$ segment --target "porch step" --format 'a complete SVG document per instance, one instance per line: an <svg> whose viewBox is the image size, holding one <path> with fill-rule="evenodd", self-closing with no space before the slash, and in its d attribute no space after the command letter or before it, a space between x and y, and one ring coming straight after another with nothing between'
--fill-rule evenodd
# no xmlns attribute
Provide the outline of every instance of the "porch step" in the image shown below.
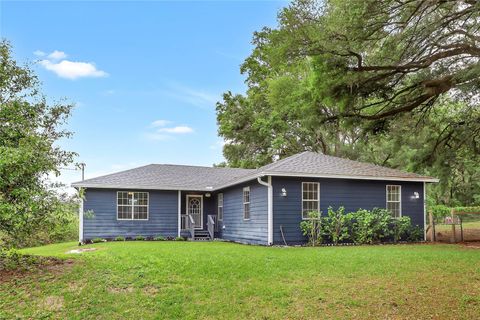
<svg viewBox="0 0 480 320"><path fill-rule="evenodd" d="M210 238L209 232L206 230L195 230L194 239L196 241L208 241L212 240Z"/></svg>

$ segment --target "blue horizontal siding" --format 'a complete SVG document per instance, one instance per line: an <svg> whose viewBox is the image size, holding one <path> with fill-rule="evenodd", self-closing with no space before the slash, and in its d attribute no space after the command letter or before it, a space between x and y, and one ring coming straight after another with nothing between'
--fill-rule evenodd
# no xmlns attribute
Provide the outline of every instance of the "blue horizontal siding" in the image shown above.
<svg viewBox="0 0 480 320"><path fill-rule="evenodd" d="M226 240L251 244L267 244L267 187L260 185L255 179L249 182L219 191L224 193L224 217L223 222L220 222L221 233L221 237ZM243 188L249 186L250 188L250 220L243 220Z"/></svg>
<svg viewBox="0 0 480 320"><path fill-rule="evenodd" d="M424 225L423 206L423 182L402 182L394 181L390 182L384 181L363 180L304 178L272 177L274 200L273 208L274 214L273 220L274 226L274 243L277 244L283 243L280 230L280 226L282 226L287 243L292 244L305 242L305 237L301 234L300 225L302 220L301 216L302 202L302 182L320 182L320 208L323 213L326 213L329 205L336 209L341 206L345 206L345 213L356 211L360 208L370 210L376 207L381 208L386 208L386 184L402 185L402 215L411 217L413 225L419 225L422 229ZM413 199L413 192L419 192L420 199ZM281 196L281 189L286 188L287 193L286 197Z"/></svg>
<svg viewBox="0 0 480 320"><path fill-rule="evenodd" d="M139 235L147 237L160 235L165 236L176 236L178 231L178 206L177 208L178 195L177 191L167 191L149 190L149 220L117 220L117 190L103 189L92 189L88 188L85 194L84 207L84 211L92 210L94 214L93 218L84 218L84 239L91 239L96 237L107 238L113 238L117 236L130 237L134 237Z"/></svg>

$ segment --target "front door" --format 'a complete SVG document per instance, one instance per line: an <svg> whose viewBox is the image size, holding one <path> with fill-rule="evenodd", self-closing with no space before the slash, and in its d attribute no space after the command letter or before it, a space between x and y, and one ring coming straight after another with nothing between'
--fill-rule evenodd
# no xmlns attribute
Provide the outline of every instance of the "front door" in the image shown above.
<svg viewBox="0 0 480 320"><path fill-rule="evenodd" d="M187 195L187 214L192 215L193 218L195 223L195 229L203 229L203 196L199 195Z"/></svg>

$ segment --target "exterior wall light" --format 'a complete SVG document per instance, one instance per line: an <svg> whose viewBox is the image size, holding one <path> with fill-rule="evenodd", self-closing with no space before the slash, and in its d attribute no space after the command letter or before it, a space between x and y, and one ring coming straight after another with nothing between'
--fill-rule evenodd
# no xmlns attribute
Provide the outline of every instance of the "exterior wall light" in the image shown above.
<svg viewBox="0 0 480 320"><path fill-rule="evenodd" d="M420 196L418 192L414 192L413 195L413 199L419 199L420 197Z"/></svg>
<svg viewBox="0 0 480 320"><path fill-rule="evenodd" d="M206 193L205 196L207 198L211 197L211 194L210 193Z"/></svg>
<svg viewBox="0 0 480 320"><path fill-rule="evenodd" d="M286 197L287 196L287 192L285 188L282 188L281 191L281 195L282 197Z"/></svg>

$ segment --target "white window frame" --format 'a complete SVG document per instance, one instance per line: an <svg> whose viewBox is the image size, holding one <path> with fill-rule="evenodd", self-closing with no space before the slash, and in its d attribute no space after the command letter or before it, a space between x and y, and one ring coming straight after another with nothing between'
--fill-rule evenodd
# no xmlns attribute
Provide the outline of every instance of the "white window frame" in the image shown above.
<svg viewBox="0 0 480 320"><path fill-rule="evenodd" d="M318 203L318 212L320 212L320 184L319 182L309 181L304 181L306 182L302 182L302 188L301 192L302 196L301 200L302 202L302 207L301 214L302 220L309 220L312 218L305 217L304 214L305 209L304 207L304 203L305 201L316 202ZM304 186L307 184L316 184L317 186L317 200L313 199L305 199L303 198L304 192Z"/></svg>
<svg viewBox="0 0 480 320"><path fill-rule="evenodd" d="M223 193L219 193L217 196L217 220L219 221L223 221L224 210L223 209L223 204L224 198ZM219 214L220 212L220 208L221 208L222 215Z"/></svg>
<svg viewBox="0 0 480 320"><path fill-rule="evenodd" d="M393 212L391 212L393 218L398 218L402 217L402 190L401 185L386 185L386 205L385 207L388 211L388 203L399 203L399 213L398 217L393 216ZM399 193L399 200L397 201L389 201L388 197L389 193L389 187L398 187Z"/></svg>
<svg viewBox="0 0 480 320"><path fill-rule="evenodd" d="M138 221L145 221L149 220L149 192L139 191L117 191L117 199L116 197L117 205L117 220ZM145 193L147 196L147 205L135 205L133 201L131 205L120 205L118 203L119 192L120 193L124 193L126 192L127 194L134 193ZM134 208L135 206L142 207L146 207L147 209L147 218L145 219L135 219L134 216ZM131 207L131 218L119 218L119 207Z"/></svg>
<svg viewBox="0 0 480 320"><path fill-rule="evenodd" d="M250 220L251 218L251 194L250 187L248 186L243 188L242 196L243 210L243 220L246 221ZM245 210L247 203L248 205L248 218L245 217L246 210ZM245 192L248 192L248 202L246 201L245 200Z"/></svg>

